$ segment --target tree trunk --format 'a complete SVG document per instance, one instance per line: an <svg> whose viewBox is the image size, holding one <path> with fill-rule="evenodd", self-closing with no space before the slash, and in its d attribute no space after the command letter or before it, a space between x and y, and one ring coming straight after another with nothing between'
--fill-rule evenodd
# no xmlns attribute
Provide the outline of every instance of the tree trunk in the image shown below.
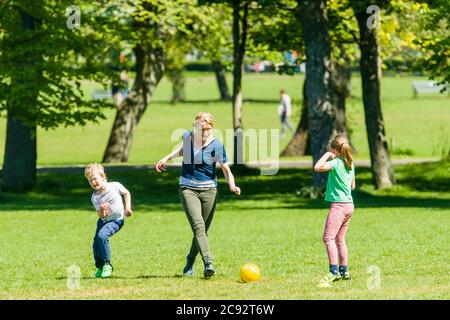
<svg viewBox="0 0 450 320"><path fill-rule="evenodd" d="M172 96L171 103L175 104L176 103L180 102L185 101L185 85L186 81L183 70L181 69L175 69L170 71L170 78L172 82Z"/></svg>
<svg viewBox="0 0 450 320"><path fill-rule="evenodd" d="M311 146L311 151L313 158L313 166L326 151L330 141L336 133L334 127L336 116L336 110L335 101L333 101L332 68L332 64L330 58L330 41L327 28L327 15L326 11L325 0L304 1L298 0L299 16L302 26L305 43L306 53L306 91L308 124ZM321 173L313 172L313 187L316 189L325 189L327 174Z"/></svg>
<svg viewBox="0 0 450 320"><path fill-rule="evenodd" d="M336 108L337 106L335 129L338 133L344 135L348 140L351 147L352 147L353 153L356 153L356 149L352 143L351 138L351 132L347 125L346 116L346 99L350 96L351 88L351 71L349 67L350 63L350 58L347 54L344 48L341 45L340 49L340 55L344 60L344 64L341 64L336 61L333 61L333 90L334 96L333 100L336 101Z"/></svg>
<svg viewBox="0 0 450 320"><path fill-rule="evenodd" d="M334 63L333 81L335 97L331 99L336 102L336 117L335 128L336 132L343 134L347 137L354 153L357 152L351 141L351 133L347 125L345 105L346 101L350 94L351 86L351 72L348 66L350 62L346 55L347 65L341 65L337 63ZM305 88L306 88L306 76L303 87L303 102L302 106L301 117L295 133L291 140L280 155L283 156L298 156L311 155L311 148L309 139L308 128L307 108Z"/></svg>
<svg viewBox="0 0 450 320"><path fill-rule="evenodd" d="M226 80L225 69L221 62L217 60L212 62L212 68L215 74L220 94L220 100L225 101L227 101L231 99L229 92L228 86Z"/></svg>
<svg viewBox="0 0 450 320"><path fill-rule="evenodd" d="M20 74L16 75L10 80L15 88L20 88L24 93L19 101L8 101L6 140L3 167L3 186L5 190L22 192L32 189L36 182L37 143L36 142L36 125L26 124L14 116L14 111L24 107L31 109L36 107L36 100L39 93L34 90L32 85L35 81L39 81L41 74L38 73L35 79L25 78ZM32 16L24 12L20 12L22 27L29 30L35 30L36 19ZM40 62L42 58L38 56L33 56L33 52L29 53L27 61L23 61L24 66ZM20 107L17 103L23 104ZM34 119L30 119L32 123Z"/></svg>
<svg viewBox="0 0 450 320"><path fill-rule="evenodd" d="M376 28L370 29L366 25L369 15L364 11L356 13L360 32L360 41L359 45L361 53L360 64L362 83L363 97L363 101L365 113L365 119L371 158L371 166L373 181L376 188L382 188L391 187L395 182L394 175L389 153L381 107L380 95L381 61L377 37Z"/></svg>
<svg viewBox="0 0 450 320"><path fill-rule="evenodd" d="M7 123L7 129L3 171L3 186L5 190L22 192L32 189L36 181L36 163L37 159L36 126L32 126L26 125L17 119L8 112Z"/></svg>
<svg viewBox="0 0 450 320"><path fill-rule="evenodd" d="M247 32L248 2L244 6L244 13L242 19L242 34L240 30L240 22L241 18L240 13L240 0L234 0L233 5L233 86L233 126L235 134L234 141L234 146L233 163L236 165L244 165L243 144L242 101L242 90L241 85L242 81L243 61L245 51Z"/></svg>
<svg viewBox="0 0 450 320"><path fill-rule="evenodd" d="M137 71L136 78L132 88L127 98L118 106L115 120L112 129L108 144L103 157L103 162L107 163L118 162L127 162L135 129L146 109L157 85L163 76L164 70L164 54L162 50L149 47L142 47L138 44L134 49Z"/></svg>
<svg viewBox="0 0 450 320"><path fill-rule="evenodd" d="M308 131L308 126L306 90L306 76L303 86L303 100L302 104L301 117L295 133L294 134L291 140L282 152L280 156L298 156L311 155L311 149Z"/></svg>

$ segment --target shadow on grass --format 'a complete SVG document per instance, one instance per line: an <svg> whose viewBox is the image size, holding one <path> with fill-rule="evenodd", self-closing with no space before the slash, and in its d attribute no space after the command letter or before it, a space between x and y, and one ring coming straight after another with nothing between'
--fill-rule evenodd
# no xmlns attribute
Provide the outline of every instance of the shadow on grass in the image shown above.
<svg viewBox="0 0 450 320"><path fill-rule="evenodd" d="M231 101L232 100L210 99L203 99L201 100L188 100L176 103L182 105L190 105L207 104L226 103L230 103ZM247 99L243 99L243 103L249 103L270 104L277 104L279 103L279 99L257 99L249 98ZM169 105L175 106L177 104L173 104L170 100L157 100L153 101L154 104Z"/></svg>
<svg viewBox="0 0 450 320"><path fill-rule="evenodd" d="M357 188L353 194L356 206L360 208L401 207L449 208L448 189L450 172L448 162L400 166L395 168L397 177L398 186L388 191L379 191L371 189L371 174L369 168L358 168L357 173ZM260 205L273 209L311 209L328 207L327 203L320 199L307 199L299 195L301 188L310 186L312 172L308 169L280 169L275 176L261 176L259 170L246 168L233 168L237 183L242 188L242 194L238 197L231 193L220 171L218 174L220 178L219 185L220 203L233 209L261 209ZM12 211L29 210L33 211L56 210L93 210L90 199L92 191L83 175L71 173L47 173L38 173L38 182L34 191L26 194L4 193L0 194L0 205L3 211ZM179 168L159 174L148 170L112 171L108 173L111 181L119 181L131 191L134 210L144 212L148 210L177 211L181 210L178 192ZM247 201L253 201L254 205Z"/></svg>
<svg viewBox="0 0 450 320"><path fill-rule="evenodd" d="M79 279L84 280L96 280L100 281L109 280L121 280L140 279L159 279L163 278L167 279L184 278L180 275L141 275L134 277L128 277L112 275L114 276L107 278L97 278L94 276L84 276ZM65 281L68 279L67 276L60 276L55 278L55 280L61 281Z"/></svg>

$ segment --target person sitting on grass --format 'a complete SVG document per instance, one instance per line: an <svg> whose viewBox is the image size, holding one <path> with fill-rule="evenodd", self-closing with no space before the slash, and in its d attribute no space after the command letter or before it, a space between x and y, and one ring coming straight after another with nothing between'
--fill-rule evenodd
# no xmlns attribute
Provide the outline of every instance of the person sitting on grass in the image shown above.
<svg viewBox="0 0 450 320"><path fill-rule="evenodd" d="M331 202L330 210L327 218L323 236L323 240L327 251L329 262L329 272L321 282L327 284L339 280L349 280L351 279L348 269L347 249L345 239L346 234L351 217L354 211L353 201L351 191L355 189L355 184L354 165L350 146L348 141L343 135L336 135L331 143L331 152L326 152L318 161L314 167L315 172L329 172L326 188L325 200ZM338 257L339 259L339 272L338 269Z"/></svg>
<svg viewBox="0 0 450 320"><path fill-rule="evenodd" d="M131 202L131 194L120 182L108 182L103 166L96 163L88 165L85 170L85 176L94 190L91 200L99 217L93 243L93 251L96 269L95 278L106 278L111 277L113 269L110 260L110 247L109 238L120 230L124 224L124 214L128 217L132 215ZM123 203L122 196L124 196L125 204L125 209Z"/></svg>

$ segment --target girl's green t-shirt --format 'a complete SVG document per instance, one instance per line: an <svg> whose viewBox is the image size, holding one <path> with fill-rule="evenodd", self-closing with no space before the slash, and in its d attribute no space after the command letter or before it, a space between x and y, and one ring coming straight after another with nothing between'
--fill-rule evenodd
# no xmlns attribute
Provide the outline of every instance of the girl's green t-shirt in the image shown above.
<svg viewBox="0 0 450 320"><path fill-rule="evenodd" d="M353 202L351 191L351 185L353 176L355 171L353 162L351 170L348 170L343 159L337 156L336 158L328 162L331 164L331 169L329 172L326 190L325 200L332 202Z"/></svg>

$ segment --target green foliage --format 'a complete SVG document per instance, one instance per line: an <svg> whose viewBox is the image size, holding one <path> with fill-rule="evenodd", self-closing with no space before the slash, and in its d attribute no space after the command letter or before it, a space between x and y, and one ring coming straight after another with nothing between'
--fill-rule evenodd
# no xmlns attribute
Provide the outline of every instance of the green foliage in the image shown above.
<svg viewBox="0 0 450 320"><path fill-rule="evenodd" d="M269 37L265 33L268 29L267 27L276 22L270 20L276 19L282 10L280 6L287 2L293 2L284 0L270 1L265 0L253 1L238 1L240 10L246 5L248 5L247 29L247 34L244 58L246 62L250 62L264 60L278 61L282 60L282 55L277 47L275 50L271 42L276 37ZM224 0L199 0L200 4L209 6L213 12L220 12L220 14L215 16L216 23L223 26L220 34L210 38L205 49L209 56L218 58L222 57L224 64L229 67L232 60L233 51L232 26L232 14L233 2ZM284 20L280 25L284 25ZM242 26L240 31L242 33Z"/></svg>
<svg viewBox="0 0 450 320"><path fill-rule="evenodd" d="M450 84L450 20L449 11L450 9L449 2L445 0L435 0L429 2L429 9L425 11L426 15L424 17L425 21L423 27L425 30L422 37L415 39L414 43L418 45L422 49L423 55L420 59L420 70L424 70L429 74L431 79L435 80L441 84Z"/></svg>
<svg viewBox="0 0 450 320"><path fill-rule="evenodd" d="M232 11L230 7L224 4L218 3L211 3L207 5L199 5L199 11L203 12L203 17L198 20L202 22L192 46L199 50L201 55L211 61L221 61L222 64L227 67L231 67L233 50L232 37ZM203 3L200 0L199 3Z"/></svg>
<svg viewBox="0 0 450 320"><path fill-rule="evenodd" d="M0 37L2 44L2 50L0 56L0 74L2 79L0 87L0 111L6 111L28 124L49 128L79 124L84 125L88 121L94 121L103 117L102 112L105 103L86 99L81 88L81 80L92 80L101 82L105 79L107 71L100 66L95 64L93 57L100 51L94 35L82 33L82 29L69 29L66 25L65 9L73 3L69 1L23 1L5 0L0 15ZM28 28L24 28L24 24L28 24Z"/></svg>

